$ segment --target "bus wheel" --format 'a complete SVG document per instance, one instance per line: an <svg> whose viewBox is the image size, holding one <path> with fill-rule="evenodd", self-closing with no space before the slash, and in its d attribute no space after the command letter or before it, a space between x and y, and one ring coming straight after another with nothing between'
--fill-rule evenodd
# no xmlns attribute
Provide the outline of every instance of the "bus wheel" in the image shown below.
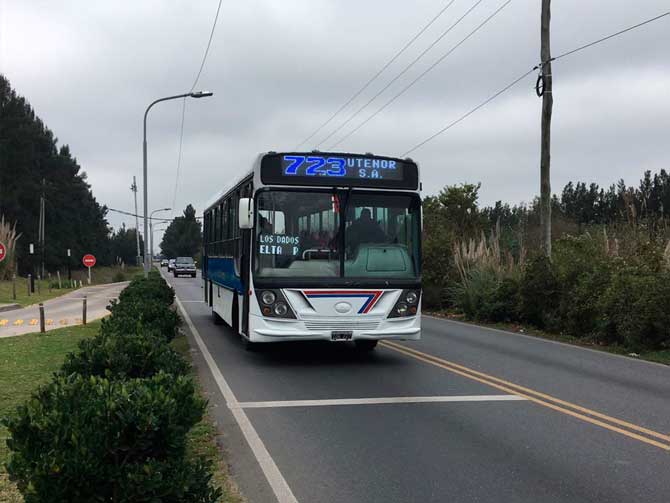
<svg viewBox="0 0 670 503"><path fill-rule="evenodd" d="M215 325L223 325L224 323L224 319L213 310L212 311L212 315L213 321Z"/></svg>
<svg viewBox="0 0 670 503"><path fill-rule="evenodd" d="M378 341L376 340L359 340L355 341L355 346L357 350L364 352L368 352L374 350L377 345Z"/></svg>

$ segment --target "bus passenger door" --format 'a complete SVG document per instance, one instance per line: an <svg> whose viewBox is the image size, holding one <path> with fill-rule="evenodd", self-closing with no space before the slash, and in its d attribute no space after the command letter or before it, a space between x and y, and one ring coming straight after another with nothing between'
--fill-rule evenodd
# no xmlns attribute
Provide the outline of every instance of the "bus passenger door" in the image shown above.
<svg viewBox="0 0 670 503"><path fill-rule="evenodd" d="M241 258L240 265L240 269L241 281L243 289L243 300L241 326L241 332L248 335L249 304L250 300L249 293L250 286L251 240L251 230L241 230L241 240L240 244L241 248L240 253Z"/></svg>

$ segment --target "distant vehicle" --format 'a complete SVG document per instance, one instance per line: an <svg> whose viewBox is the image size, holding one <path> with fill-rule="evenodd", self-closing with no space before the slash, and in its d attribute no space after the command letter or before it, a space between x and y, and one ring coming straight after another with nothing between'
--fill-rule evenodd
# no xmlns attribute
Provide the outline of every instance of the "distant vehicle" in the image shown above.
<svg viewBox="0 0 670 503"><path fill-rule="evenodd" d="M160 266L163 267L167 267L169 262L168 259L162 259L160 263Z"/></svg>
<svg viewBox="0 0 670 503"><path fill-rule="evenodd" d="M167 268L168 272L173 271L175 263L175 259L169 259L168 261Z"/></svg>
<svg viewBox="0 0 670 503"><path fill-rule="evenodd" d="M410 159L401 159L368 154L271 152L261 155L250 169L211 200L204 213L204 239L202 271L205 300L212 310L215 323L224 322L242 336L247 347L263 342L308 340L353 341L361 351L370 351L381 339L418 340L421 332L421 207L418 166Z"/></svg>
<svg viewBox="0 0 670 503"><path fill-rule="evenodd" d="M178 257L175 262L173 266L173 273L175 278L181 275L189 275L194 278L196 277L196 267L193 258L189 257Z"/></svg>

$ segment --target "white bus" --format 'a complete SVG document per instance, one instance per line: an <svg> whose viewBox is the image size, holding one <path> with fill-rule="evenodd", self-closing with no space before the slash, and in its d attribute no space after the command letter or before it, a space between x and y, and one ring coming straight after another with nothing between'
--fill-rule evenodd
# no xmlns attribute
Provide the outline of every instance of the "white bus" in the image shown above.
<svg viewBox="0 0 670 503"><path fill-rule="evenodd" d="M203 277L205 300L211 308L215 322L224 322L241 335L247 347L263 342L311 340L352 341L362 350L372 350L381 339L419 339L421 303L421 207L418 165L411 160L377 156L312 151L283 153L270 152L260 155L251 169L215 197L204 213Z"/></svg>

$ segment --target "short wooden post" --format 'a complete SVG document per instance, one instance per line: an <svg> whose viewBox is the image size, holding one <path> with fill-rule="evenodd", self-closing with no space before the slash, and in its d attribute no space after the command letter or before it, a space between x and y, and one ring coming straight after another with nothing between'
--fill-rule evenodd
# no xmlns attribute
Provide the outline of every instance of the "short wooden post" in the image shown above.
<svg viewBox="0 0 670 503"><path fill-rule="evenodd" d="M60 272L59 270L57 271L58 287L60 289L62 289L62 286Z"/></svg>
<svg viewBox="0 0 670 503"><path fill-rule="evenodd" d="M16 300L16 276L15 272L12 276L12 296L13 300Z"/></svg>
<svg viewBox="0 0 670 503"><path fill-rule="evenodd" d="M37 291L38 295L41 295L41 277L39 274L37 277Z"/></svg>
<svg viewBox="0 0 670 503"><path fill-rule="evenodd" d="M44 307L43 303L39 303L39 307L40 325L40 333L45 333L45 318Z"/></svg>
<svg viewBox="0 0 670 503"><path fill-rule="evenodd" d="M51 292L51 273L48 273L48 291Z"/></svg>
<svg viewBox="0 0 670 503"><path fill-rule="evenodd" d="M30 296L32 295L31 290L31 274L28 274L27 279L27 286L28 296Z"/></svg>
<svg viewBox="0 0 670 503"><path fill-rule="evenodd" d="M86 325L87 323L87 298L85 295L83 298L83 304L82 319L83 325Z"/></svg>

